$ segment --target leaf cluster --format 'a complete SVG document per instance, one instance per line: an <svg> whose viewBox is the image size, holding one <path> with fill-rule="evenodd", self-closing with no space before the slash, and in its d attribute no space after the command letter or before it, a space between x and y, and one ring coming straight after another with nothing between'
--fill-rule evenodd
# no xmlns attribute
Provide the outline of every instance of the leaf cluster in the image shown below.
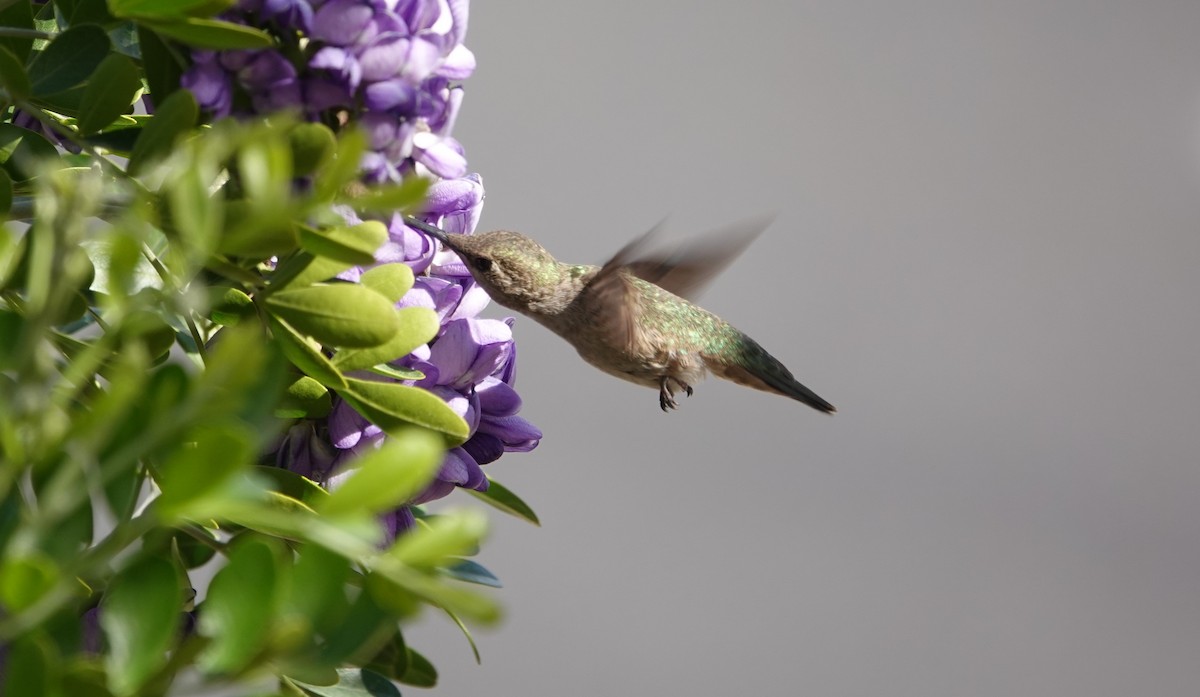
<svg viewBox="0 0 1200 697"><path fill-rule="evenodd" d="M428 182L414 178L399 185L366 189L355 182L365 143L362 134L278 116L252 123L203 124L192 94L178 88L184 43L213 48L268 46L269 34L211 18L230 4L221 0L64 0L47 3L9 2L0 11L0 239L0 639L3 694L164 695L182 671L197 669L214 684L276 674L284 694L396 694L392 680L429 687L437 680L433 665L405 643L400 624L426 606L436 607L457 621L492 622L500 615L494 601L460 582L496 586L495 576L469 558L487 532L477 511L418 516L415 528L390 544L378 517L413 498L435 475L445 450L466 440L469 426L438 397L393 379L414 376L389 364L434 338L439 326L432 310L394 307L415 280L402 264L376 265L351 284L337 278L350 267L370 265L387 232L380 222L345 223L347 209L362 215L411 209L422 202ZM332 493L268 460L290 425L320 429L335 395L390 434L384 447L364 457ZM485 500L536 522L531 509L499 485ZM154 96L153 114L136 113L146 91ZM197 580L219 567L206 590Z"/></svg>

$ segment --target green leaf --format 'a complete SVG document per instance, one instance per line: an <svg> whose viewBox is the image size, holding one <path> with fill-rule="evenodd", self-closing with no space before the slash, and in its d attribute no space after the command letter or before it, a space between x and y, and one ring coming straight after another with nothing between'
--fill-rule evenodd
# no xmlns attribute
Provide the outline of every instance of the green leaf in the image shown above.
<svg viewBox="0 0 1200 697"><path fill-rule="evenodd" d="M319 382L309 376L301 376L289 385L283 398L275 411L275 415L280 418L289 419L306 418L313 419L323 418L328 415L331 409L331 396L328 389Z"/></svg>
<svg viewBox="0 0 1200 697"><path fill-rule="evenodd" d="M398 185L390 185L371 188L364 193L345 198L345 202L361 213L390 214L411 209L424 201L427 192L431 183L428 179L413 176L406 179Z"/></svg>
<svg viewBox="0 0 1200 697"><path fill-rule="evenodd" d="M536 514L526 503L510 490L489 477L489 485L487 491L465 490L469 493L499 510L522 519L539 526L540 522Z"/></svg>
<svg viewBox="0 0 1200 697"><path fill-rule="evenodd" d="M198 117L198 106L192 93L187 90L178 90L157 105L154 117L147 122L134 145L127 169L130 174L137 174L148 165L170 154L181 136L193 129Z"/></svg>
<svg viewBox="0 0 1200 697"><path fill-rule="evenodd" d="M266 481L266 485L272 490L312 506L318 505L329 496L329 492L311 480L294 472L273 466L257 466L254 471L256 476Z"/></svg>
<svg viewBox="0 0 1200 697"><path fill-rule="evenodd" d="M423 307L400 308L396 311L399 321L399 328L396 335L389 341L378 347L354 350L346 349L338 351L333 358L334 365L344 372L348 371L368 369L400 358L410 353L416 348L427 343L436 336L440 327L437 314L433 310Z"/></svg>
<svg viewBox="0 0 1200 697"><path fill-rule="evenodd" d="M34 29L32 3L21 1L10 2L0 12L0 26L30 30ZM0 41L0 47L8 49L17 60L19 65L23 64L28 57L33 45L33 37L2 37Z"/></svg>
<svg viewBox="0 0 1200 697"><path fill-rule="evenodd" d="M386 440L381 448L368 452L353 461L355 468L349 478L342 482L321 505L319 512L328 516L343 516L349 514L376 514L395 509L422 491L434 477L442 461L444 452L442 439L431 432L419 429L409 429Z"/></svg>
<svg viewBox="0 0 1200 697"><path fill-rule="evenodd" d="M458 559L451 565L446 567L442 570L445 575L461 581L497 588L503 587L499 579L487 569L478 563L468 559Z"/></svg>
<svg viewBox="0 0 1200 697"><path fill-rule="evenodd" d="M13 198L13 183L11 178L5 170L0 169L0 216L6 215L11 209ZM0 250L0 286L2 286L4 281L4 275L3 252ZM4 246L1 242L0 249Z"/></svg>
<svg viewBox="0 0 1200 697"><path fill-rule="evenodd" d="M269 48L275 44L273 38L266 32L242 25L215 19L187 18L178 20L143 20L144 24L159 34L194 47L218 50Z"/></svg>
<svg viewBox="0 0 1200 697"><path fill-rule="evenodd" d="M272 547L258 537L244 537L230 549L228 564L218 572L211 582L207 596L199 612L199 632L212 640L198 659L199 666L209 673L230 673L245 667L259 652L269 638L274 610L275 590L279 580L278 560Z"/></svg>
<svg viewBox="0 0 1200 697"><path fill-rule="evenodd" d="M318 257L308 252L301 251L291 256L278 266L275 272L271 277L272 290L276 291L281 289L306 287L315 283L329 280L348 269L354 265L323 257Z"/></svg>
<svg viewBox="0 0 1200 697"><path fill-rule="evenodd" d="M26 182L37 173L38 164L59 156L58 151L51 143L38 133L7 123L0 123L0 164L15 182Z"/></svg>
<svg viewBox="0 0 1200 697"><path fill-rule="evenodd" d="M330 128L321 123L301 123L288 133L296 176L307 176L313 173L335 153L337 144L336 137Z"/></svg>
<svg viewBox="0 0 1200 697"><path fill-rule="evenodd" d="M59 674L57 667L61 664L54 646L50 641L41 636L27 634L7 649L4 674L1 676L4 695L48 695L56 693Z"/></svg>
<svg viewBox="0 0 1200 697"><path fill-rule="evenodd" d="M119 117L117 123L126 125L119 126L85 138L85 142L92 146L104 149L116 153L126 155L131 151L141 131L141 126L133 126L134 121L132 115L124 115Z"/></svg>
<svg viewBox="0 0 1200 697"><path fill-rule="evenodd" d="M198 427L186 440L189 444L177 449L159 469L158 483L162 493L155 503L161 515L169 519L174 516L188 517L194 513L192 504L223 488L233 476L247 467L252 462L254 437L243 424L226 423Z"/></svg>
<svg viewBox="0 0 1200 697"><path fill-rule="evenodd" d="M65 26L72 26L89 23L104 26L116 19L108 11L105 0L57 0L55 4L65 22Z"/></svg>
<svg viewBox="0 0 1200 697"><path fill-rule="evenodd" d="M54 562L43 554L35 551L26 556L15 556L4 559L0 566L0 601L9 612L18 612L31 606L56 582L60 575L59 571Z"/></svg>
<svg viewBox="0 0 1200 697"><path fill-rule="evenodd" d="M145 557L123 571L115 578L105 594L101 607L100 620L110 647L107 662L110 685L118 694L132 694L141 688L167 660L167 651L176 641L184 600L181 581L173 564L162 557Z"/></svg>
<svg viewBox="0 0 1200 697"><path fill-rule="evenodd" d="M216 554L217 541L210 529L197 525L187 525L187 529L191 534L180 531L176 532L173 537L173 542L176 551L175 555L181 565L187 569L193 569L208 563ZM203 537L208 543L203 542L196 537Z"/></svg>
<svg viewBox="0 0 1200 697"><path fill-rule="evenodd" d="M481 512L471 509L450 512L436 517L425 528L418 528L399 538L386 553L389 557L412 567L432 569L444 565L448 558L459 556L475 548L487 532L487 519Z"/></svg>
<svg viewBox="0 0 1200 697"><path fill-rule="evenodd" d="M109 9L119 17L133 17L147 19L155 18L162 19L179 19L189 17L208 17L220 13L234 4L234 0L109 0Z"/></svg>
<svg viewBox="0 0 1200 697"><path fill-rule="evenodd" d="M138 24L137 33L143 68L151 94L156 104L160 103L178 89L183 70L178 58L168 47L162 38L144 25ZM156 0L150 0L157 5Z"/></svg>
<svg viewBox="0 0 1200 697"><path fill-rule="evenodd" d="M113 693L107 688L107 681L104 669L95 662L72 662L67 664L62 679L62 694L72 697L112 697Z"/></svg>
<svg viewBox="0 0 1200 697"><path fill-rule="evenodd" d="M313 685L289 678L289 680L309 694L319 697L400 697L400 692L393 683L383 676L364 668L337 668L338 680L336 684L328 686Z"/></svg>
<svg viewBox="0 0 1200 697"><path fill-rule="evenodd" d="M370 368L371 372L379 375L397 380L420 380L424 379L425 375L422 371L412 369L396 367L389 364L380 364Z"/></svg>
<svg viewBox="0 0 1200 697"><path fill-rule="evenodd" d="M22 99L28 96L31 90L30 80L19 58L15 56L8 46L0 44L0 83L8 94L15 98ZM27 6L27 3L20 3Z"/></svg>
<svg viewBox="0 0 1200 697"><path fill-rule="evenodd" d="M390 340L400 329L399 316L390 302L380 294L359 285L339 283L280 291L269 296L265 302L270 311L301 333L311 336L324 345L360 348L379 346Z"/></svg>
<svg viewBox="0 0 1200 697"><path fill-rule="evenodd" d="M317 545L309 544L300 549L286 597L285 606L288 613L307 622L311 629L324 633L335 628L349 606L344 585L350 576L350 561L341 555Z"/></svg>
<svg viewBox="0 0 1200 697"><path fill-rule="evenodd" d="M209 289L217 295L212 302L210 314L212 321L218 324L229 326L235 325L243 319L254 315L254 307L252 298L240 289L229 287L213 287Z"/></svg>
<svg viewBox="0 0 1200 697"><path fill-rule="evenodd" d="M368 221L349 228L331 228L324 230L319 230L306 226L300 226L299 244L301 248L318 256L353 265L369 265L375 262L374 252L387 240L388 235L386 227L378 221Z"/></svg>
<svg viewBox="0 0 1200 697"><path fill-rule="evenodd" d="M107 56L90 79L83 96L77 126L82 133L89 134L97 132L109 125L130 108L135 96L142 86L140 72L135 64L128 58L120 54L112 53Z"/></svg>
<svg viewBox="0 0 1200 697"><path fill-rule="evenodd" d="M359 128L345 130L340 133L335 154L315 175L313 187L313 198L318 201L332 201L336 195L340 193L347 184L357 181L361 165L361 158L367 147L367 139L365 133Z"/></svg>
<svg viewBox="0 0 1200 697"><path fill-rule="evenodd" d="M28 71L31 84L31 94L38 96L53 95L81 84L93 73L109 52L111 46L108 36L101 27L90 23L72 27L60 34L30 63Z"/></svg>
<svg viewBox="0 0 1200 697"><path fill-rule="evenodd" d="M390 263L374 267L365 271L360 278L361 284L378 292L394 303L399 301L414 285L415 278L412 270L408 265L401 263Z"/></svg>
<svg viewBox="0 0 1200 697"><path fill-rule="evenodd" d="M269 322L274 340L291 363L304 373L333 389L342 389L347 387L346 379L342 374L321 351L319 346L314 346L312 342L301 335L287 323L275 317L270 317Z"/></svg>
<svg viewBox="0 0 1200 697"><path fill-rule="evenodd" d="M436 686L438 675L436 669L432 663L421 654L411 648L408 648L408 668L400 680L404 684L420 687L432 687Z"/></svg>
<svg viewBox="0 0 1200 697"><path fill-rule="evenodd" d="M377 382L346 378L347 387L336 391L361 415L388 432L410 425L421 426L444 434L448 446L453 447L465 442L469 435L469 426L443 400L424 389L392 383Z"/></svg>

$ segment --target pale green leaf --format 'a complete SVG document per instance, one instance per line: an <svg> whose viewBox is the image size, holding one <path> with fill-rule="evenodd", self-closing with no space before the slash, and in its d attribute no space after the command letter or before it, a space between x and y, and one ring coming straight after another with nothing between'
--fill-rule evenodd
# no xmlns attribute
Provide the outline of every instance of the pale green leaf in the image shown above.
<svg viewBox="0 0 1200 697"><path fill-rule="evenodd" d="M333 356L333 364L343 371L369 369L405 356L418 347L425 344L435 337L440 327L437 314L432 309L421 307L409 307L396 310L399 326L395 336L383 345L366 349L342 349Z"/></svg>
<svg viewBox="0 0 1200 697"><path fill-rule="evenodd" d="M365 271L360 278L361 284L378 292L394 303L399 301L414 285L415 278L412 270L408 265L401 263L390 263L374 267Z"/></svg>
<svg viewBox="0 0 1200 697"><path fill-rule="evenodd" d="M379 293L359 285L338 283L285 290L271 294L265 302L269 310L299 332L312 337L324 345L363 348L382 345L390 340L400 329L399 317L393 305Z"/></svg>
<svg viewBox="0 0 1200 697"><path fill-rule="evenodd" d="M352 474L340 484L322 504L319 511L328 516L365 513L376 514L394 509L419 493L430 483L437 472L444 455L443 440L431 432L420 429L408 429L387 439L381 448L369 452L354 460Z"/></svg>
<svg viewBox="0 0 1200 697"><path fill-rule="evenodd" d="M451 447L459 445L469 437L469 426L442 399L423 389L394 383L377 382L346 378L347 386L337 391L357 412L386 431L392 431L411 425L421 426L442 433Z"/></svg>

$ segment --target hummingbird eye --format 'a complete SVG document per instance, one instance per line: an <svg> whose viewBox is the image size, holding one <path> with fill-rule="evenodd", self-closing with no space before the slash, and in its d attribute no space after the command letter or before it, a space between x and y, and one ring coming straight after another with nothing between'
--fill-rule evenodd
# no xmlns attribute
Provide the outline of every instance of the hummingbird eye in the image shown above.
<svg viewBox="0 0 1200 697"><path fill-rule="evenodd" d="M472 266L482 272L487 272L491 270L492 266L492 260L485 257L476 257L471 260Z"/></svg>

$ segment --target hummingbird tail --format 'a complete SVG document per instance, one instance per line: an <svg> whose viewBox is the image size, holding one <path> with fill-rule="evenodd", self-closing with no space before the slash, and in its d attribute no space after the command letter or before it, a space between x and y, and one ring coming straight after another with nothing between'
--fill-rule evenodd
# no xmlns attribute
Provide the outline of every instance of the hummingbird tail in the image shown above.
<svg viewBox="0 0 1200 697"><path fill-rule="evenodd" d="M819 411L832 414L836 412L836 407L796 380L788 369L754 341L742 334L743 346L736 360L719 360L714 357L706 357L706 365L713 374L736 383L795 399Z"/></svg>

